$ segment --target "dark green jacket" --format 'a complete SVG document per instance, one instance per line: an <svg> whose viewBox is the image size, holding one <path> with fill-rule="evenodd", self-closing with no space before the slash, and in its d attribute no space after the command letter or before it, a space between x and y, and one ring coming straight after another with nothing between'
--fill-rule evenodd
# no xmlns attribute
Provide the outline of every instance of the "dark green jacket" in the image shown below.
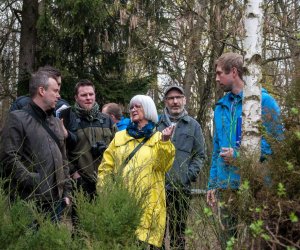
<svg viewBox="0 0 300 250"><path fill-rule="evenodd" d="M71 173L78 171L80 175L91 182L96 182L97 178L98 168L102 159L102 155L93 156L91 151L93 146L98 142L104 142L108 146L114 136L116 132L116 127L113 122L111 118L107 115L99 112L97 117L93 121L89 121L84 118L80 118L76 113L77 133L77 143L73 150L70 153L70 160L73 167Z"/></svg>

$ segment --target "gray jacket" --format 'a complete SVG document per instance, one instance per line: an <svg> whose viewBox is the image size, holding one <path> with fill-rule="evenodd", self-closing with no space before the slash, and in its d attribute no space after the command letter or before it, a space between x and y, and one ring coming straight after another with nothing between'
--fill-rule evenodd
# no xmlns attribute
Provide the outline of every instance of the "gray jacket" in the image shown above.
<svg viewBox="0 0 300 250"><path fill-rule="evenodd" d="M189 189L192 182L196 181L196 179L200 171L204 164L205 156L205 143L200 124L196 120L186 114L179 122L178 120L172 139L172 143L175 145L176 151L175 159L172 168L168 172L166 178L166 189L180 188L184 188ZM162 115L159 123L158 130L161 131L169 125L165 116L166 115Z"/></svg>

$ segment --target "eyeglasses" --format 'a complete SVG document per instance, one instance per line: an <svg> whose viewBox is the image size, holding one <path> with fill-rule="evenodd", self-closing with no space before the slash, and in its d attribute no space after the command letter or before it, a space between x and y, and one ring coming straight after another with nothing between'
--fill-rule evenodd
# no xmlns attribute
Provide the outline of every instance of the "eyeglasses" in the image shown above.
<svg viewBox="0 0 300 250"><path fill-rule="evenodd" d="M139 110L143 108L142 105L137 104L133 104L135 105L130 106L129 110L130 112L134 110L133 109Z"/></svg>
<svg viewBox="0 0 300 250"><path fill-rule="evenodd" d="M180 100L184 98L184 95L180 95L182 96L174 96L166 97L164 98L168 101L174 101L175 99Z"/></svg>

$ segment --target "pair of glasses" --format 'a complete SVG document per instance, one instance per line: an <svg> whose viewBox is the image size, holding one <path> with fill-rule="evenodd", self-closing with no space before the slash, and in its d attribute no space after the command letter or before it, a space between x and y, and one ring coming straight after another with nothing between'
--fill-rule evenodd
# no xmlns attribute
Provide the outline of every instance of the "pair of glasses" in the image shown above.
<svg viewBox="0 0 300 250"><path fill-rule="evenodd" d="M168 101L174 101L175 99L180 100L184 98L184 95L179 95L181 96L174 96L166 97L164 98Z"/></svg>
<svg viewBox="0 0 300 250"><path fill-rule="evenodd" d="M142 105L137 104L133 104L135 105L130 106L129 111L133 111L135 108L135 110L139 110L142 109Z"/></svg>

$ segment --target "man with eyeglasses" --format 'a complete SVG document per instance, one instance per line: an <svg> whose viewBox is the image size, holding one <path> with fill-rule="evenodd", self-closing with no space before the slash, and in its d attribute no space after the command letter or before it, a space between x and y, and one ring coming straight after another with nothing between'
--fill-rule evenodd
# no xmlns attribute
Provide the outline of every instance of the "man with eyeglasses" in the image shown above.
<svg viewBox="0 0 300 250"><path fill-rule="evenodd" d="M171 85L165 90L164 97L165 108L159 123L158 130L161 131L167 127L172 125L175 127L172 138L172 143L175 145L176 151L175 159L172 168L167 172L166 179L167 212L169 217L169 223L170 243L171 249L184 249L185 245L185 240L184 236L191 195L190 187L192 182L196 181L198 175L204 164L205 156L205 144L200 124L188 114L185 109L186 99L183 89L179 86Z"/></svg>

